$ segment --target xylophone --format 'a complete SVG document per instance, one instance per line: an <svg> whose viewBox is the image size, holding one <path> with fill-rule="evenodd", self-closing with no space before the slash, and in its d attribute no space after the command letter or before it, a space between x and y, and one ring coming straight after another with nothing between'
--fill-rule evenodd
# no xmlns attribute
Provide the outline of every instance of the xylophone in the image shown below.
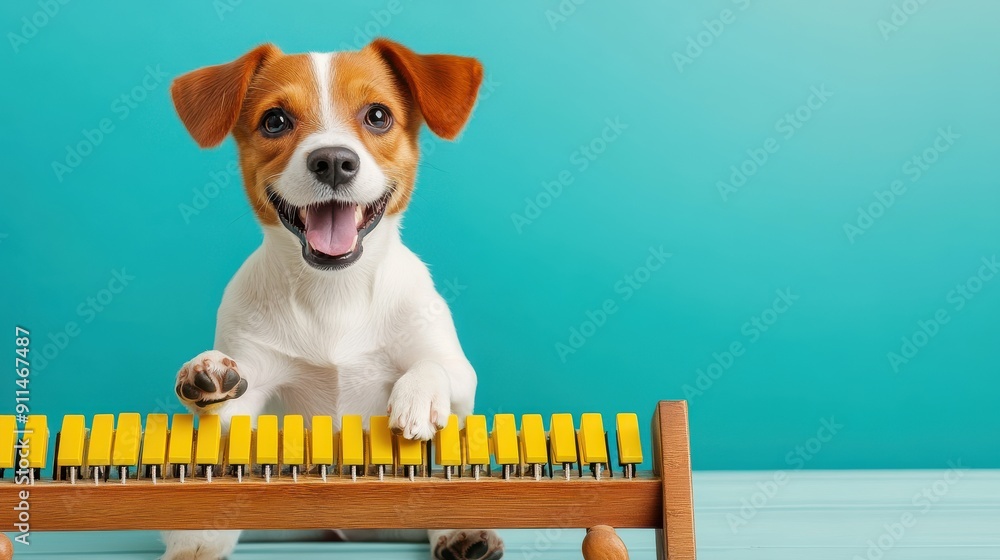
<svg viewBox="0 0 1000 560"><path fill-rule="evenodd" d="M332 417L287 415L281 418L269 415L232 417L226 431L219 416L178 414L148 414L144 428L139 414L95 415L88 426L83 415L66 415L56 436L51 465L48 456L50 427L45 416L30 415L20 432L14 416L0 416L0 518L8 529L26 520L30 530L228 529L495 528L656 528L658 559L694 560L695 550L687 407L684 401L660 401L655 409L652 425L652 473L637 471L644 457L636 414L618 414L614 421L618 469L614 469L604 420L600 414L583 414L577 423L571 414L552 414L546 431L540 414L496 414L488 431L486 416L469 415L462 428L454 414L430 442L409 441L391 432L387 416L370 417L366 427L361 416L343 415L338 430ZM13 483L4 476L13 470Z"/></svg>

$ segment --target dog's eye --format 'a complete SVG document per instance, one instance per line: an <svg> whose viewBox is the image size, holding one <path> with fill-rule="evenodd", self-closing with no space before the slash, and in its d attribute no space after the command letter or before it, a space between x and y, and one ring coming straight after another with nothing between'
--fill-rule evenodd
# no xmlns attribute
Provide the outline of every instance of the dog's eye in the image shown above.
<svg viewBox="0 0 1000 560"><path fill-rule="evenodd" d="M292 128L292 121L285 111L279 108L272 108L267 111L261 119L259 127L262 134L267 137L277 137L288 131Z"/></svg>
<svg viewBox="0 0 1000 560"><path fill-rule="evenodd" d="M388 110L385 106L378 104L374 104L369 107L366 112L364 118L364 124L374 132L379 133L387 131L392 124L392 117Z"/></svg>

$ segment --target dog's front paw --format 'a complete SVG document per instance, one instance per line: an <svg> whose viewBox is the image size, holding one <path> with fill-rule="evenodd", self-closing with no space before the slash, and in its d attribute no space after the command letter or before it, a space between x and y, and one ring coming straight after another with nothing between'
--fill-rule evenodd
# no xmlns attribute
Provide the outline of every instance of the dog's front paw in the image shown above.
<svg viewBox="0 0 1000 560"><path fill-rule="evenodd" d="M439 536L436 543L432 543L433 547L433 559L438 560L496 560L503 557L503 544L498 534L491 530L455 530L443 535Z"/></svg>
<svg viewBox="0 0 1000 560"><path fill-rule="evenodd" d="M236 362L221 352L212 350L201 353L183 366L177 375L175 390L178 396L184 403L202 408L206 407L239 397L247 391L247 381L241 377Z"/></svg>
<svg viewBox="0 0 1000 560"><path fill-rule="evenodd" d="M425 372L411 371L401 377L394 386L389 399L388 409L389 415L389 426L393 432L408 439L421 440L430 440L438 430L446 426L451 412L450 399L450 392L447 380L443 374L438 375Z"/></svg>

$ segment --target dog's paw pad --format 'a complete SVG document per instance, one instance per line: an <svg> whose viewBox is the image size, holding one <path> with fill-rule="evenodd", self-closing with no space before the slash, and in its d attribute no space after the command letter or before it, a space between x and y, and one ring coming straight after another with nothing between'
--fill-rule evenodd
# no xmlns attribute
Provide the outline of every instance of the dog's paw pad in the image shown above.
<svg viewBox="0 0 1000 560"><path fill-rule="evenodd" d="M220 352L210 351L201 354L183 366L178 373L175 390L181 400L199 407L206 407L242 396L246 391L248 386L247 381L241 377L236 362Z"/></svg>
<svg viewBox="0 0 1000 560"><path fill-rule="evenodd" d="M434 560L496 560L503 557L503 544L498 534L491 530L456 530L447 535L441 536L435 546L433 556Z"/></svg>

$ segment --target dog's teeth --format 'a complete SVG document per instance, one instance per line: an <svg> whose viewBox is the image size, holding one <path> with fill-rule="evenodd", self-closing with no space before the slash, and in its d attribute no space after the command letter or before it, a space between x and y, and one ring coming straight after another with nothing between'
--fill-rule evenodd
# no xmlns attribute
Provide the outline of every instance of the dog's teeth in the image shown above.
<svg viewBox="0 0 1000 560"><path fill-rule="evenodd" d="M356 222L358 225L362 225L362 221L364 216L364 210L362 206L358 205L356 208Z"/></svg>

